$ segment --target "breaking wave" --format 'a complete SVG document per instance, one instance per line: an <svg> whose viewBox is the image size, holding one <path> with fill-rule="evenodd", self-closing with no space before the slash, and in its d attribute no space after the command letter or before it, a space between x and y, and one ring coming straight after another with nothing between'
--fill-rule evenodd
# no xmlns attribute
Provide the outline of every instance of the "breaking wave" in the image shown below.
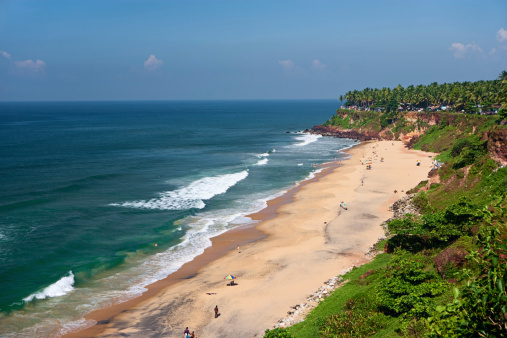
<svg viewBox="0 0 507 338"><path fill-rule="evenodd" d="M318 140L318 139L322 137L321 135L307 134L303 134L301 135L296 137L296 141L297 140L302 142L296 144L296 146L305 146Z"/></svg>
<svg viewBox="0 0 507 338"><path fill-rule="evenodd" d="M53 284L50 285L40 292L31 295L23 299L25 302L29 302L35 299L42 299L62 296L72 291L74 288L73 286L75 282L73 273L69 270L69 276L62 277L62 278Z"/></svg>
<svg viewBox="0 0 507 338"><path fill-rule="evenodd" d="M171 191L160 193L160 197L147 200L134 201L128 202L110 204L112 205L132 208L147 209L170 210L184 210L193 208L202 209L207 205L203 201L208 200L217 195L225 193L227 190L248 176L248 169L238 173L221 175L212 177L206 177L195 181L183 188Z"/></svg>

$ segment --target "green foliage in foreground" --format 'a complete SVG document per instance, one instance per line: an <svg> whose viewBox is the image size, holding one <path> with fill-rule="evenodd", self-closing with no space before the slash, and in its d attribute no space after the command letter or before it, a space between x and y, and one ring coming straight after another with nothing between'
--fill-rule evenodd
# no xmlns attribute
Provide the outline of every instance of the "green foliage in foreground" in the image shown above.
<svg viewBox="0 0 507 338"><path fill-rule="evenodd" d="M416 255L411 255L406 252L401 251L396 254L391 262L386 268L385 274L376 289L376 297L377 307L385 313L389 315L397 316L402 314L406 314L413 317L427 317L431 306L433 305L432 298L443 293L446 290L447 286L435 272L431 270L427 270L424 256Z"/></svg>
<svg viewBox="0 0 507 338"><path fill-rule="evenodd" d="M415 252L425 249L444 246L460 237L469 233L472 226L482 219L482 215L477 206L471 203L466 198L462 198L459 202L448 207L444 211L424 214L420 219L416 219L409 214L404 218L394 220L388 223L388 229L396 235L388 240L388 247L393 248L399 248Z"/></svg>
<svg viewBox="0 0 507 338"><path fill-rule="evenodd" d="M480 272L478 276L474 276L469 270L463 271L470 279L461 292L461 298L459 288L454 289L454 302L443 305L437 306L433 316L427 319L430 337L471 337L476 335L483 337L507 337L507 294L505 284L507 280L507 245L499 239L500 233L498 228L485 229L479 238L482 251L474 251L468 258L478 265Z"/></svg>

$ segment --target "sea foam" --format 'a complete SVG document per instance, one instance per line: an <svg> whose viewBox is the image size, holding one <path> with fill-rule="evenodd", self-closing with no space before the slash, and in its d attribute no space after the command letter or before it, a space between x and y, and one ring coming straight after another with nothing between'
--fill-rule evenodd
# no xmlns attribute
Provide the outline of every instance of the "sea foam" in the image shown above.
<svg viewBox="0 0 507 338"><path fill-rule="evenodd" d="M240 172L232 174L227 174L211 177L207 177L194 181L187 186L177 190L160 193L158 198L152 198L154 199L110 204L116 206L145 209L174 210L184 210L193 208L202 209L207 205L203 201L208 200L217 195L225 193L231 187L248 176L248 169Z"/></svg>
<svg viewBox="0 0 507 338"><path fill-rule="evenodd" d="M296 137L296 140L301 141L301 142L294 145L298 146L305 146L316 141L323 136L319 135L309 134L303 134L301 135Z"/></svg>
<svg viewBox="0 0 507 338"><path fill-rule="evenodd" d="M61 279L54 283L50 285L40 292L31 295L23 299L26 302L31 302L34 298L38 299L42 299L62 296L70 292L74 289L73 286L75 282L73 273L69 270L69 276L62 277Z"/></svg>
<svg viewBox="0 0 507 338"><path fill-rule="evenodd" d="M254 165L260 166L265 165L268 163L268 159L266 158L264 158L260 160Z"/></svg>

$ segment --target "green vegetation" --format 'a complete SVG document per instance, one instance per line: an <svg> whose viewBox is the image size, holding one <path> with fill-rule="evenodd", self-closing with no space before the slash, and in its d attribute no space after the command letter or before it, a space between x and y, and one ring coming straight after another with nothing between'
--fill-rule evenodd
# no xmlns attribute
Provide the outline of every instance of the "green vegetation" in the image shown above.
<svg viewBox="0 0 507 338"><path fill-rule="evenodd" d="M435 82L427 86L421 85L415 86L411 85L404 89L400 84L394 88L386 88L378 89L366 88L360 91L356 90L350 91L340 97L340 101L347 100L345 106L355 106L361 109L380 109L386 112L397 111L399 106L403 107L406 110L427 109L432 106L446 106L448 110L457 111L464 111L467 113L476 113L480 110L489 111L493 110L493 105L498 104L502 105L502 107L507 108L507 99L505 93L507 84L506 71L503 71L500 75L497 80L470 82L459 82L439 84Z"/></svg>
<svg viewBox="0 0 507 338"><path fill-rule="evenodd" d="M498 126L498 117L450 113L399 113L394 110L379 117L378 113L340 109L324 126L378 133L379 138L404 135L415 130L420 132L409 143L413 148L440 153L437 157L442 165L430 173L430 177L437 176L437 183L422 182L409 192L415 194L412 201L422 214L418 216L409 214L388 223L389 235L387 240L377 244L377 249L385 248L387 253L380 254L371 262L353 270L342 277L348 281L318 305L303 322L285 329L266 330L266 337L507 337L507 225L507 168L500 165L495 156L507 156L491 148L505 146L506 126ZM500 97L505 94L507 87L507 71L505 77L482 85L488 86L492 83L501 88ZM477 91L481 82L460 87ZM478 99L481 93L468 93ZM372 104L373 99L368 99L362 104ZM491 140L491 134L502 136ZM495 98L487 97L492 102L499 102Z"/></svg>

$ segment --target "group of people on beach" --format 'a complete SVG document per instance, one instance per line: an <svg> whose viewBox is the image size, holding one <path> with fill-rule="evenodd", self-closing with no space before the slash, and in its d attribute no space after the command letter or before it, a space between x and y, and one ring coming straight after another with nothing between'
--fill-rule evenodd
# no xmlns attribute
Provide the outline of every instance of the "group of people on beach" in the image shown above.
<svg viewBox="0 0 507 338"><path fill-rule="evenodd" d="M184 332L184 337L187 338L194 338L195 336L194 331L190 332L188 327L187 326Z"/></svg>

